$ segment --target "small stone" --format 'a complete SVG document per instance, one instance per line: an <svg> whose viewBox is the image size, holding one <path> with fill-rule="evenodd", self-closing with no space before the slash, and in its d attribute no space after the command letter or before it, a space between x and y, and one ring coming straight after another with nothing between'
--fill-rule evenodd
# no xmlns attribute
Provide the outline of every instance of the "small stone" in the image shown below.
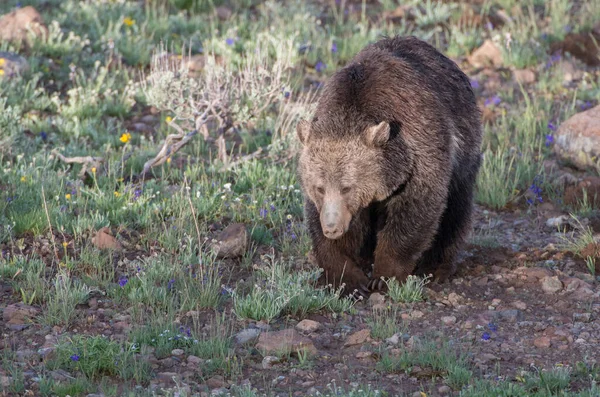
<svg viewBox="0 0 600 397"><path fill-rule="evenodd" d="M506 321L511 323L515 323L521 319L522 317L522 312L519 310L515 309L512 309L508 310L504 310L496 312L495 316L496 318L500 318Z"/></svg>
<svg viewBox="0 0 600 397"><path fill-rule="evenodd" d="M113 237L109 228L107 227L103 227L97 231L95 235L91 240L92 244L97 248L102 249L106 249L118 251L122 249L120 242Z"/></svg>
<svg viewBox="0 0 600 397"><path fill-rule="evenodd" d="M555 134L555 140L554 151L560 156L569 161L574 165L582 169L595 165L595 160L600 154L600 105L576 114L561 124Z"/></svg>
<svg viewBox="0 0 600 397"><path fill-rule="evenodd" d="M591 313L573 313L573 320L576 321L587 323L589 323L591 320Z"/></svg>
<svg viewBox="0 0 600 397"><path fill-rule="evenodd" d="M297 329L302 332L311 333L316 331L322 326L319 322L307 319L305 319L301 321L296 325L296 329Z"/></svg>
<svg viewBox="0 0 600 397"><path fill-rule="evenodd" d="M39 314L39 309L32 306L26 305L23 303L18 303L16 304L11 304L4 308L2 317L7 327L12 330L16 331L20 331L30 326L34 318Z"/></svg>
<svg viewBox="0 0 600 397"><path fill-rule="evenodd" d="M516 69L518 70L513 70L513 77L516 82L524 85L534 83L536 80L536 76L535 72L529 69L519 69L521 70Z"/></svg>
<svg viewBox="0 0 600 397"><path fill-rule="evenodd" d="M265 356L262 361L262 365L261 363L263 369L268 369L272 368L275 364L279 363L280 361L279 357L273 356Z"/></svg>
<svg viewBox="0 0 600 397"><path fill-rule="evenodd" d="M230 19L232 15L232 10L227 7L223 6L218 6L220 7L216 7L215 11L217 15L218 18L222 21L226 21Z"/></svg>
<svg viewBox="0 0 600 397"><path fill-rule="evenodd" d="M217 242L212 247L218 258L232 258L241 257L246 252L247 246L247 231L245 225L240 223L235 223L226 227L217 238Z"/></svg>
<svg viewBox="0 0 600 397"><path fill-rule="evenodd" d="M503 62L502 53L498 47L489 39L484 41L483 45L474 51L471 56L468 57L468 60L471 65L477 68L492 66L497 68L502 66Z"/></svg>
<svg viewBox="0 0 600 397"><path fill-rule="evenodd" d="M292 353L296 353L300 350L304 350L311 354L316 354L317 350L311 340L307 337L303 336L294 329L286 329L280 331L261 333L256 348L261 351L268 353L275 353L279 354Z"/></svg>
<svg viewBox="0 0 600 397"><path fill-rule="evenodd" d="M393 335L393 336L386 339L386 342L393 345L398 345L400 339L400 335L397 333Z"/></svg>
<svg viewBox="0 0 600 397"><path fill-rule="evenodd" d="M359 359L363 359L372 357L372 352L368 351L361 351L357 353L355 357Z"/></svg>
<svg viewBox="0 0 600 397"><path fill-rule="evenodd" d="M370 337L370 333L371 333L370 329L363 329L349 336L347 340L344 345L345 347L357 345L365 343Z"/></svg>
<svg viewBox="0 0 600 397"><path fill-rule="evenodd" d="M223 377L219 375L215 375L206 381L206 385L211 389L216 389L224 387L227 385Z"/></svg>
<svg viewBox="0 0 600 397"><path fill-rule="evenodd" d="M550 338L543 336L541 337L539 337L534 340L534 345L538 348L548 348L551 346L551 342Z"/></svg>
<svg viewBox="0 0 600 397"><path fill-rule="evenodd" d="M527 306L524 302L520 301L514 301L512 304L512 306L518 309L522 310L526 310Z"/></svg>
<svg viewBox="0 0 600 397"><path fill-rule="evenodd" d="M563 286L563 284L559 279L557 276L549 277L548 276L543 278L541 282L542 286L542 290L546 293L556 293L562 290Z"/></svg>
<svg viewBox="0 0 600 397"><path fill-rule="evenodd" d="M455 307L459 306L462 299L463 298L459 295L453 292L449 294L447 299L452 306Z"/></svg>
<svg viewBox="0 0 600 397"><path fill-rule="evenodd" d="M369 296L368 303L372 306L383 304L385 301L385 296L377 292L374 292Z"/></svg>
<svg viewBox="0 0 600 397"><path fill-rule="evenodd" d="M28 6L20 8L0 17L0 42L3 41L19 43L30 44L28 35L30 31L37 36L48 35L48 29L44 24L43 19L37 10L31 6Z"/></svg>
<svg viewBox="0 0 600 397"><path fill-rule="evenodd" d="M187 357L187 360L188 364L197 365L201 364L204 360L196 356L192 355L191 355Z"/></svg>
<svg viewBox="0 0 600 397"><path fill-rule="evenodd" d="M181 349L173 349L171 353L174 356L180 356L184 355L185 351Z"/></svg>
<svg viewBox="0 0 600 397"><path fill-rule="evenodd" d="M438 393L441 395L445 395L450 394L452 390L449 386L445 385L438 387Z"/></svg>
<svg viewBox="0 0 600 397"><path fill-rule="evenodd" d="M417 310L410 312L410 318L414 319L418 319L423 317L424 315L425 314L421 311Z"/></svg>
<svg viewBox="0 0 600 397"><path fill-rule="evenodd" d="M450 326L455 324L457 320L455 316L445 316L441 318L442 323L447 326Z"/></svg>
<svg viewBox="0 0 600 397"><path fill-rule="evenodd" d="M243 345L247 343L251 342L258 338L261 332L261 330L256 328L250 328L242 330L235 335L235 340L238 345Z"/></svg>
<svg viewBox="0 0 600 397"><path fill-rule="evenodd" d="M26 59L16 53L0 51L0 69L3 71L2 76L9 77L15 75L21 75L27 72L30 68L28 63Z"/></svg>

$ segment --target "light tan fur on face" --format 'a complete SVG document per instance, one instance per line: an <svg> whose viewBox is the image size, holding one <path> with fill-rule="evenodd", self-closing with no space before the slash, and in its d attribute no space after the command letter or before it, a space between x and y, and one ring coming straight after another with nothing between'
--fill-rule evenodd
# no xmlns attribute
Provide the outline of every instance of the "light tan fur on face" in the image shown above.
<svg viewBox="0 0 600 397"><path fill-rule="evenodd" d="M350 140L340 141L329 139L316 139L305 139L299 161L300 173L306 195L315 205L320 214L321 225L325 236L333 239L340 238L348 229L353 216L357 214L360 209L365 208L374 201L384 199L389 193L384 185L379 164L381 164L382 150L378 145L369 145L364 139L354 138ZM309 134L303 136L308 138Z"/></svg>

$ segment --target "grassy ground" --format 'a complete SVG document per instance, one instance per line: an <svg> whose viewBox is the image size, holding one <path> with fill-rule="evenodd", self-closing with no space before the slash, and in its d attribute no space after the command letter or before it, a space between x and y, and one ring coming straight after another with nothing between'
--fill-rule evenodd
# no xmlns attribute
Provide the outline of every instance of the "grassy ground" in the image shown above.
<svg viewBox="0 0 600 397"><path fill-rule="evenodd" d="M474 365L472 351L457 348L455 334L428 334L400 353L366 342L373 354L369 374L356 379L343 356L286 354L278 366L264 371L260 351L236 343L234 334L251 326L285 328L308 316L342 331L367 323L374 341L407 334L405 320L418 309L423 282L395 288L384 315L315 285L318 272L306 259L311 247L302 219L302 197L295 174L295 122L310 114L318 90L328 75L380 35L413 34L427 40L458 61L470 76L485 115L484 160L477 188L478 213L514 214L533 225L544 201L581 219L597 213L589 202L571 208L562 204L562 187L547 175L555 128L569 116L596 104L600 98L598 71L573 60L582 77L567 84L557 64L564 58L549 51L570 32L587 32L600 18L599 0L495 0L483 2L391 1L297 1L121 0L25 0L18 4L36 6L50 30L47 37L33 39L29 47L0 42L0 51L18 52L27 59L31 70L22 77L0 76L0 279L3 307L20 301L38 310L30 327L20 331L4 328L0 376L3 395L202 395L214 389L237 396L309 394L354 396L450 394L464 396L598 396L599 365L580 357L546 369L517 364L486 371ZM221 229L234 222L246 224L250 242L241 259L218 259L209 248ZM497 43L505 58L503 68L474 68L464 59L488 37ZM157 155L168 135L198 131L178 153L163 156L140 180L145 164ZM474 235L474 262L501 244L490 230ZM536 80L524 85L513 83L512 70L534 69ZM109 248L99 248L97 231L104 227L118 241ZM563 250L580 253L592 236L586 233ZM191 54L200 70L178 71ZM92 156L94 161L68 164L61 157ZM18 2L11 0L0 3L0 15L12 11ZM391 377L399 373L417 381L397 385ZM56 346L46 358L36 355L50 341ZM580 267L585 259L595 277L594 255L578 259ZM492 17L502 10L511 18L502 24ZM305 375L312 381L289 381ZM175 383L168 373L183 375ZM327 351L325 342L319 341L319 351Z"/></svg>

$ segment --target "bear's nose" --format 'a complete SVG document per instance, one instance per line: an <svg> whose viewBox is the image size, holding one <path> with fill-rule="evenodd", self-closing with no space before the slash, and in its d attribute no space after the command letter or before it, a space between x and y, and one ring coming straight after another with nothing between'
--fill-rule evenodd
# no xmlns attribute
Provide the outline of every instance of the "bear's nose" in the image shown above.
<svg viewBox="0 0 600 397"><path fill-rule="evenodd" d="M342 228L337 226L335 223L329 223L331 224L327 224L323 231L323 232L325 236L326 237L330 239L335 239L339 238L342 234Z"/></svg>

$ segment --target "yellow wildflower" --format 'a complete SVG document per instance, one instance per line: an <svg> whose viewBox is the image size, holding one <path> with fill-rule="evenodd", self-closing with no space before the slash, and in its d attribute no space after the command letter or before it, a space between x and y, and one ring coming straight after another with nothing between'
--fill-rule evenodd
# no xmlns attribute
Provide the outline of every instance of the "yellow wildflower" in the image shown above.
<svg viewBox="0 0 600 397"><path fill-rule="evenodd" d="M0 58L0 67L1 67L5 64L5 60L4 58Z"/></svg>
<svg viewBox="0 0 600 397"><path fill-rule="evenodd" d="M135 20L129 17L125 17L127 18L124 18L123 23L124 24L129 27L133 26L135 24Z"/></svg>
<svg viewBox="0 0 600 397"><path fill-rule="evenodd" d="M427 397L427 394L423 392L420 392L421 397Z"/></svg>
<svg viewBox="0 0 600 397"><path fill-rule="evenodd" d="M5 73L3 69L0 69L0 76L4 75Z"/></svg>
<svg viewBox="0 0 600 397"><path fill-rule="evenodd" d="M71 194L67 193L65 196L66 199L69 200L71 199Z"/></svg>
<svg viewBox="0 0 600 397"><path fill-rule="evenodd" d="M166 161L168 165L169 164L171 163L171 157L168 157Z"/></svg>
<svg viewBox="0 0 600 397"><path fill-rule="evenodd" d="M114 194L115 197L119 197L121 194L117 191L115 191Z"/></svg>
<svg viewBox="0 0 600 397"><path fill-rule="evenodd" d="M65 242L62 243L63 247L66 248L67 248L68 244L69 243L65 241Z"/></svg>
<svg viewBox="0 0 600 397"><path fill-rule="evenodd" d="M20 180L22 181L20 182L26 182L26 176L22 176Z"/></svg>
<svg viewBox="0 0 600 397"><path fill-rule="evenodd" d="M92 173L95 174L97 170L96 167L92 167L91 170Z"/></svg>
<svg viewBox="0 0 600 397"><path fill-rule="evenodd" d="M171 118L173 117L167 116L165 119L166 122L168 123L172 122L173 119Z"/></svg>
<svg viewBox="0 0 600 397"><path fill-rule="evenodd" d="M126 143L130 141L131 139L131 134L128 132L121 134L120 140L121 142Z"/></svg>

